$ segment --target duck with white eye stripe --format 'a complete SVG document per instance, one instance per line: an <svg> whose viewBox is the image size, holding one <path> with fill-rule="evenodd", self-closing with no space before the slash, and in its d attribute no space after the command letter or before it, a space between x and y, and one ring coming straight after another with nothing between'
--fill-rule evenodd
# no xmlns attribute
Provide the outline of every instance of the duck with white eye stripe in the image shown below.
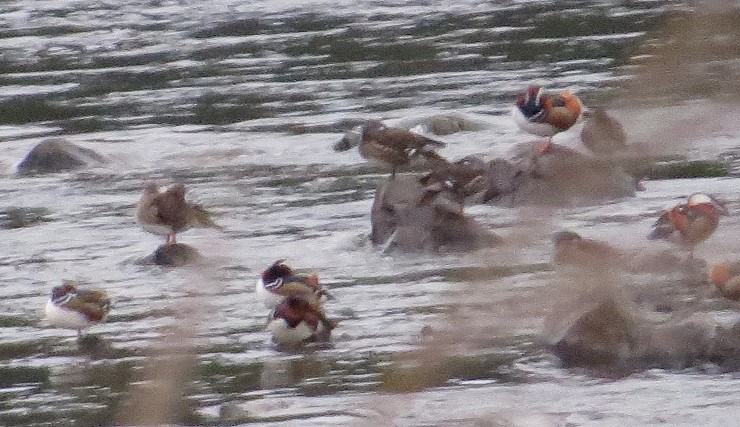
<svg viewBox="0 0 740 427"><path fill-rule="evenodd" d="M263 302L267 309L273 309L288 296L295 296L300 297L315 305L320 306L324 299L332 299L334 298L319 282L318 276L314 273L308 274L296 274L293 269L284 263L284 258L276 261L269 267L263 271L257 282L255 290L258 299Z"/></svg>
<svg viewBox="0 0 740 427"><path fill-rule="evenodd" d="M100 290L88 290L78 289L72 282L65 282L64 284L53 288L45 308L45 315L50 324L57 327L77 330L78 339L82 340L82 330L104 321L110 311L111 301L105 292Z"/></svg>

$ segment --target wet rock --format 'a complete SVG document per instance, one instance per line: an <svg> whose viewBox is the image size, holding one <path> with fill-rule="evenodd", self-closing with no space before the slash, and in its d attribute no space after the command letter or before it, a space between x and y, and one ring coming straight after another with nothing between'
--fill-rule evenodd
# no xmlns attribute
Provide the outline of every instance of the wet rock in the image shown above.
<svg viewBox="0 0 740 427"><path fill-rule="evenodd" d="M219 414L218 418L221 423L225 423L232 425L248 422L252 419L251 415L249 411L234 403L228 402L219 407Z"/></svg>
<svg viewBox="0 0 740 427"><path fill-rule="evenodd" d="M152 261L156 264L162 266L168 266L177 267L195 263L202 260L202 256L194 247L184 244L179 243L171 245L163 245L159 246L152 256Z"/></svg>
<svg viewBox="0 0 740 427"><path fill-rule="evenodd" d="M77 169L104 162L104 158L92 150L78 146L70 142L63 138L51 138L40 142L29 152L22 162L18 165L17 172L23 175L49 173L53 173Z"/></svg>
<svg viewBox="0 0 740 427"><path fill-rule="evenodd" d="M614 301L606 300L580 315L565 331L564 333L556 342L552 343L552 350L566 366L597 366L610 365L627 359L633 356L637 345L638 333L635 323L631 316Z"/></svg>
<svg viewBox="0 0 740 427"><path fill-rule="evenodd" d="M567 147L555 145L545 154L536 154L534 142L515 147L512 155L505 158L495 158L487 162L478 156L469 156L451 164L456 176L471 176L476 173L483 184L477 183L484 190L465 198L468 203L492 203L507 206L515 206L529 204L561 205L588 204L625 197L633 196L639 186L637 180L622 169L618 163L585 155ZM436 170L431 173L439 176L442 171ZM451 175L448 180L454 182L456 177ZM445 182L440 177L436 175L436 181Z"/></svg>
<svg viewBox="0 0 740 427"><path fill-rule="evenodd" d="M389 249L405 252L420 251L437 251L442 250L463 251L496 245L500 238L463 213L463 204L459 201L451 199L442 193L430 199L425 198L426 190L419 182L420 175L410 174L398 174L390 179L377 191L371 212L371 239L374 244L384 244Z"/></svg>
<svg viewBox="0 0 740 427"><path fill-rule="evenodd" d="M637 181L617 164L608 160L598 159L578 152L567 147L555 145L545 154L536 154L535 143L526 143L515 148L514 153L509 161L515 172L508 171L501 177L497 178L498 185L508 189L492 198L492 202L505 205L538 204L551 204L556 205L590 203L634 196L638 186ZM501 169L503 165L499 160L497 168Z"/></svg>
<svg viewBox="0 0 740 427"><path fill-rule="evenodd" d="M575 366L606 369L637 370L654 368L669 369L683 369L714 364L721 370L734 371L740 368L740 313L730 315L704 300L683 304L679 310L662 313L654 307L642 307L608 298L595 305L591 305L566 323L560 334L553 334L548 330L545 335L557 337L549 343L554 354L561 359L564 366Z"/></svg>

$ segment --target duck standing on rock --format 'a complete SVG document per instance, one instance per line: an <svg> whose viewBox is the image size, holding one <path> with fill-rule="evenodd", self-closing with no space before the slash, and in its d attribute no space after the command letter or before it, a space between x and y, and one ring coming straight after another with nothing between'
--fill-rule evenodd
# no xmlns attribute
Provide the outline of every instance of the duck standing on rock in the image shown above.
<svg viewBox="0 0 740 427"><path fill-rule="evenodd" d="M537 153L542 154L547 152L553 144L552 137L556 134L570 129L578 120L581 116L583 107L579 98L568 91L564 90L555 95L546 94L540 86L531 86L525 92L518 95L515 101L515 106L512 110L512 115L519 128L532 134L549 138L547 142L536 147Z"/></svg>
<svg viewBox="0 0 740 427"><path fill-rule="evenodd" d="M204 208L199 205L187 202L185 198L186 189L183 184L175 184L161 193L156 183L150 182L146 186L137 206L135 217L137 221L145 231L155 234L167 236L165 245L176 245L176 234L194 227L213 228L223 231L223 228L211 220L210 215Z"/></svg>
<svg viewBox="0 0 740 427"><path fill-rule="evenodd" d="M713 197L702 193L696 193L689 196L686 203L679 204L667 211L664 211L654 225L648 239L663 239L668 240L688 248L690 256L693 259L693 253L696 246L711 236L718 226L720 216L728 213L724 204Z"/></svg>
<svg viewBox="0 0 740 427"><path fill-rule="evenodd" d="M78 334L78 340L82 339L82 330L105 320L111 308L111 302L104 291L96 290L85 290L79 289L72 282L65 282L64 284L53 288L45 308L45 314L48 321L54 326L63 328L76 329Z"/></svg>
<svg viewBox="0 0 740 427"><path fill-rule="evenodd" d="M445 143L420 135L404 129L390 128L379 121L375 120L366 123L362 129L362 137L359 146L359 152L363 158L391 166L393 177L398 167L408 165L413 160L422 157L428 161L438 163L447 163L434 149L444 147Z"/></svg>

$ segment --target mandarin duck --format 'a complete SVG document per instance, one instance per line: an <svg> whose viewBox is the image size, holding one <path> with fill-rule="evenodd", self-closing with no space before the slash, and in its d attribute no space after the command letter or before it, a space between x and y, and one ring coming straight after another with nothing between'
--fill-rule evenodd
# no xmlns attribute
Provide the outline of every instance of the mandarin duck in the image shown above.
<svg viewBox="0 0 740 427"><path fill-rule="evenodd" d="M72 282L65 282L64 284L53 288L45 307L45 316L52 326L77 330L78 339L82 339L82 330L105 320L111 308L111 301L105 292L100 290L86 290L78 289Z"/></svg>
<svg viewBox="0 0 740 427"><path fill-rule="evenodd" d="M664 239L688 248L691 259L696 246L711 236L718 226L720 216L728 213L723 203L708 194L696 193L690 196L685 203L678 204L669 210L663 212L653 226L652 232L648 235L648 239Z"/></svg>
<svg viewBox="0 0 740 427"><path fill-rule="evenodd" d="M422 205L428 204L438 194L442 192L449 192L453 199L462 202L468 197L484 191L488 189L489 183L486 174L489 166L480 158L476 156L468 156L452 163L446 162L442 163L419 179L419 183L424 186L425 190L420 203Z"/></svg>
<svg viewBox="0 0 740 427"><path fill-rule="evenodd" d="M145 231L155 234L166 236L166 245L176 244L176 234L194 227L207 228L213 228L223 231L223 227L219 226L210 218L210 214L201 206L196 204L187 202L185 198L186 189L183 184L175 184L161 193L156 183L150 182L146 186L137 206L135 216L136 220Z"/></svg>
<svg viewBox="0 0 740 427"><path fill-rule="evenodd" d="M319 283L318 275L314 274L307 275L294 273L293 269L284 263L284 258L276 261L269 267L263 271L256 285L255 291L259 300L261 300L267 309L273 309L288 296L294 296L302 298L320 307L323 299L331 299L335 298Z"/></svg>
<svg viewBox="0 0 740 427"><path fill-rule="evenodd" d="M552 136L560 132L570 129L580 118L583 108L580 99L567 90L562 91L554 95L544 93L543 88L536 86L532 86L516 97L515 106L512 110L513 117L520 129L532 134L549 138L546 143L538 145L536 149L538 153L543 154L552 146Z"/></svg>
<svg viewBox="0 0 740 427"><path fill-rule="evenodd" d="M612 117L601 107L594 107L583 113L586 120L580 134L582 143L594 154L608 156L623 152L628 148L626 134L621 123Z"/></svg>
<svg viewBox="0 0 740 427"><path fill-rule="evenodd" d="M402 129L386 127L382 122L374 120L366 123L362 129L362 137L359 146L359 152L363 158L391 166L393 177L398 167L407 165L421 156L429 162L438 163L446 162L434 149L444 147L445 143Z"/></svg>
<svg viewBox="0 0 740 427"><path fill-rule="evenodd" d="M271 334L274 342L284 345L294 345L314 339L328 339L331 332L337 325L337 321L328 319L320 307L302 297L290 295L277 304L271 314L266 328Z"/></svg>
<svg viewBox="0 0 740 427"><path fill-rule="evenodd" d="M740 262L725 262L711 267L709 271L709 279L725 297L732 300L736 300L740 299Z"/></svg>

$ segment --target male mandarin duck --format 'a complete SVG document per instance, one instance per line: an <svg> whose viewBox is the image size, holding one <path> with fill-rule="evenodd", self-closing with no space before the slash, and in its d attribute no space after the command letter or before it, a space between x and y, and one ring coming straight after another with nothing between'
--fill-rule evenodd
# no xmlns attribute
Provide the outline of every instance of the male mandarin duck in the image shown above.
<svg viewBox="0 0 740 427"><path fill-rule="evenodd" d="M552 146L552 136L558 133L569 129L577 122L581 115L583 107L579 98L566 90L554 95L546 94L541 87L531 86L523 93L517 96L512 114L517 125L524 131L540 136L549 137L547 143L538 146L537 151L541 154L546 152Z"/></svg>
<svg viewBox="0 0 740 427"><path fill-rule="evenodd" d="M47 319L53 326L77 330L78 338L82 337L82 330L105 320L111 308L111 302L104 291L96 290L86 290L78 289L72 282L65 282L64 284L53 288L45 307L45 314Z"/></svg>
<svg viewBox="0 0 740 427"><path fill-rule="evenodd" d="M320 306L322 301L322 297L333 298L333 296L319 283L318 276L314 274L303 275L294 273L293 269L284 263L285 259L281 259L274 262L268 269L264 270L257 282L255 290L258 299L262 301L266 308L273 309L288 296L294 296L302 298L316 306Z"/></svg>
<svg viewBox="0 0 740 427"><path fill-rule="evenodd" d="M338 323L334 320L328 319L321 309L303 297L290 295L277 304L272 313L266 329L271 332L273 341L283 345L294 345L314 339L328 339L331 331Z"/></svg>
<svg viewBox="0 0 740 427"><path fill-rule="evenodd" d="M146 186L137 206L135 217L137 221L144 230L154 234L166 236L166 245L176 244L176 234L192 227L214 228L223 231L223 228L212 221L208 212L199 205L187 202L185 198L186 189L183 184L175 184L161 193L156 183L150 182Z"/></svg>
<svg viewBox="0 0 740 427"><path fill-rule="evenodd" d="M653 230L647 239L663 239L672 241L688 248L691 257L696 246L712 235L719 223L719 217L728 212L723 204L713 197L702 193L696 193L689 196L686 203L679 204L667 211L663 212L653 226Z"/></svg>
<svg viewBox="0 0 740 427"><path fill-rule="evenodd" d="M716 265L710 268L709 275L709 279L725 297L732 300L736 300L740 299L740 262L727 262Z"/></svg>
<svg viewBox="0 0 740 427"><path fill-rule="evenodd" d="M552 238L554 244L553 263L558 264L587 265L592 268L606 267L613 265L621 259L622 253L604 242L583 237L572 231L561 231L554 234Z"/></svg>
<svg viewBox="0 0 740 427"><path fill-rule="evenodd" d="M444 147L445 143L403 129L389 128L379 121L375 120L366 123L362 129L362 137L359 146L359 152L363 158L391 166L393 177L398 167L407 165L413 160L420 157L432 162L441 163L446 161L433 149Z"/></svg>

